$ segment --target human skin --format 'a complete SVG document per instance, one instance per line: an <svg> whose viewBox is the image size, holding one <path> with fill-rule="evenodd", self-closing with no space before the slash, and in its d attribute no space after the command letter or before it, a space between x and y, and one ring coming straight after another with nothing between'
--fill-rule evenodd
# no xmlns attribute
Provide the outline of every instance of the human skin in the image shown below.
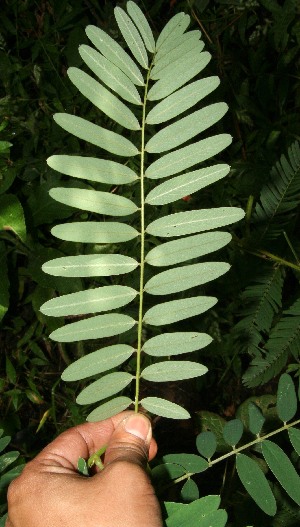
<svg viewBox="0 0 300 527"><path fill-rule="evenodd" d="M157 447L152 435L151 424L146 416L127 411L101 422L84 424L68 430L59 436L51 443L35 458L27 464L21 475L12 482L8 491L8 518L4 527L162 527L161 511L158 501L145 469L148 461L156 455ZM107 446L104 462L104 469L91 477L81 476L77 470L77 462L80 457L86 459L106 444Z"/></svg>

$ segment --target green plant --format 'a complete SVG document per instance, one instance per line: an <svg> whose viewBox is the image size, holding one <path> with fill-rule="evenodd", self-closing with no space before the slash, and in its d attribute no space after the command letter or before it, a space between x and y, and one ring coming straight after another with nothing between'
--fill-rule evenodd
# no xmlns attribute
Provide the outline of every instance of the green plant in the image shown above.
<svg viewBox="0 0 300 527"><path fill-rule="evenodd" d="M136 3L127 2L128 14L120 8L115 9L117 24L134 59L105 32L93 26L88 26L85 33L99 51L86 45L79 47L81 58L103 84L80 69L72 67L68 71L69 78L87 99L111 119L113 131L71 114L55 114L54 119L65 130L113 155L113 159L76 156L55 155L48 158L48 166L64 174L93 182L84 188L57 187L50 190L50 195L60 203L86 211L93 221L77 221L53 227L52 234L58 238L77 243L76 255L57 258L44 264L43 270L50 275L66 277L94 278L108 284L51 299L41 306L42 313L51 316L78 317L128 307L127 314L117 312L87 317L59 328L51 333L51 338L60 342L110 338L130 331L126 344L118 343L103 347L81 358L64 371L62 378L68 381L77 381L114 369L134 355L135 371L115 371L95 381L80 393L76 401L81 404L91 404L106 399L110 399L89 414L88 420L104 419L134 404L136 412L141 407L152 413L173 418L188 418L188 411L171 402L154 395L140 399L140 380L160 382L191 378L205 373L208 368L196 362L160 359L194 351L210 343L211 337L204 333L183 331L160 333L159 328L203 313L217 303L215 298L201 294L201 286L219 277L230 268L227 263L213 261L191 264L191 260L211 253L227 244L231 237L224 231L205 232L231 224L244 216L243 210L235 207L182 211L175 206L171 211L168 205L225 177L229 171L228 164L207 165L207 160L232 143L229 134L218 134L192 143L192 139L219 121L228 108L224 103L211 104L192 113L187 112L218 86L219 80L214 76L191 82L209 62L210 54L206 52L198 30L186 32L191 17L180 12L168 22L155 43L149 24ZM127 387L135 379L135 398L124 395L111 399L113 395ZM105 216L133 216L132 225L119 221L107 221ZM123 274L140 271L127 281L136 288L124 284ZM128 254L119 254L116 244L122 242ZM182 292L194 288L196 296L183 297ZM155 297L171 296L172 300L155 303ZM178 238L162 244L158 238ZM204 165L198 170L186 171L200 163ZM169 268L155 275L155 267ZM158 185L154 185L160 178L170 178ZM121 196L121 190L125 185L127 197ZM111 186L110 192L103 191L104 185ZM122 163L115 161L115 156L121 156ZM118 97L106 88L104 84L117 93ZM152 357L160 360L152 365ZM137 298L136 307L130 304ZM147 338L151 330L155 336ZM171 124L159 126L171 120ZM139 222L135 217L139 211Z"/></svg>
<svg viewBox="0 0 300 527"><path fill-rule="evenodd" d="M20 455L18 451L8 451L10 452L3 453L0 457L0 526L4 527L6 518L7 503L6 502L6 491L8 486L10 482L20 474L25 464L17 464L15 463L19 456ZM3 436L3 430L0 430L0 452L3 452L10 442L11 438L10 436ZM14 465L11 469L11 465ZM7 470L9 466L10 470Z"/></svg>
<svg viewBox="0 0 300 527"><path fill-rule="evenodd" d="M180 492L181 498L186 502L192 502L199 498L198 486L193 478L210 468L235 457L235 472L243 486L244 490L238 489L241 501L246 503L248 493L264 514L261 519L261 524L265 525L266 516L275 516L277 511L276 497L278 496L278 488L282 487L287 495L292 501L289 505L291 518L287 521L286 525L293 525L293 515L297 514L297 521L299 521L299 509L295 508L295 504L300 507L300 477L297 472L297 461L300 455L300 439L299 418L295 418L298 407L298 400L296 388L292 379L289 374L283 374L279 380L276 403L276 407L271 419L268 410L271 401L266 400L269 396L258 398L253 397L243 403L235 419L220 423L219 432L212 431L213 427L203 426L204 430L197 436L196 443L197 449L201 457L194 454L167 454L162 459L162 464L157 465L153 470L154 480L158 486L159 492L163 494L166 490L174 485L183 485ZM291 444L284 449L291 453L287 454L274 440L278 440L279 434L285 434ZM279 500L280 508L283 500ZM216 456L217 451L222 455ZM199 487L201 482L198 477Z"/></svg>

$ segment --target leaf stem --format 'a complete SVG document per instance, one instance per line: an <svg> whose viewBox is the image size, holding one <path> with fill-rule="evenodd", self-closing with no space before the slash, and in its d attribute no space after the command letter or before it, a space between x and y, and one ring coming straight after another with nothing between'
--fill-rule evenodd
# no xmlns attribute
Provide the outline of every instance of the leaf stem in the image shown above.
<svg viewBox="0 0 300 527"><path fill-rule="evenodd" d="M139 409L139 396L140 386L141 364L142 335L143 323L143 306L144 284L145 249L145 200L144 179L145 157L145 132L146 110L146 105L148 89L151 67L150 67L147 75L144 94L142 118L141 137L141 154L140 173L141 195L140 217L141 229L141 239L140 262L140 274L139 297L138 333L137 338L137 356L136 373L135 396L135 412L137 413Z"/></svg>
<svg viewBox="0 0 300 527"><path fill-rule="evenodd" d="M242 451L256 444L261 443L268 438L278 434L285 430L287 430L292 427L300 424L300 419L292 422L288 424L285 423L282 427L262 436L257 437L256 439L233 450L219 457L214 460L208 462L209 468L218 463L232 456L237 454ZM195 475L195 474L189 472L180 477L179 477L174 480L166 487L164 489L168 488Z"/></svg>

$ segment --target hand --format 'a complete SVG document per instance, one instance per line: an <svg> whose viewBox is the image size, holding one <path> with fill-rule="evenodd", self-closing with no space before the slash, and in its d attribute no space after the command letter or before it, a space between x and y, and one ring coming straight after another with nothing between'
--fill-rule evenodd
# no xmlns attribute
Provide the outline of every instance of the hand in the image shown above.
<svg viewBox="0 0 300 527"><path fill-rule="evenodd" d="M51 443L33 460L27 464L22 474L10 484L8 495L8 517L6 527L162 527L160 507L153 488L145 471L147 461L155 456L157 447L152 435L150 422L144 415L126 411L102 422L94 423L86 423L64 432ZM77 472L78 457L88 458L105 444L107 445L104 462L104 469L91 477L84 477Z"/></svg>

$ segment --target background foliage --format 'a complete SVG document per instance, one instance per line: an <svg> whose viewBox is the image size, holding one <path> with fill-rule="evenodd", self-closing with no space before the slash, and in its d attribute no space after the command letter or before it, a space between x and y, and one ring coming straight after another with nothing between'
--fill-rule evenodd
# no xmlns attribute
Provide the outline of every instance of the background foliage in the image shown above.
<svg viewBox="0 0 300 527"><path fill-rule="evenodd" d="M251 396L268 417L269 427L276 427L275 405L279 372L287 370L298 378L299 372L299 331L300 327L299 288L299 151L295 145L300 136L299 108L300 104L299 50L300 38L299 6L296 0L224 1L146 1L140 4L157 33L174 13L183 10L191 15L193 28L201 29L206 48L213 56L205 75L219 75L222 84L211 98L211 102L225 100L230 107L218 130L231 134L234 142L221 157L233 167L230 176L213 187L181 200L181 211L199 207L240 206L247 210L246 221L234 229L234 240L223 258L232 264L231 272L213 284L209 292L219 298L218 306L199 319L193 319L191 330L206 331L215 339L208 349L198 352L198 360L208 367L210 373L193 382L157 385L158 394L185 406L194 415L192 420L180 423L158 419L154 422L161 456L175 452L195 452L195 438L198 432L208 430L218 433L227 419L244 413L244 402ZM60 373L70 362L84 353L79 344L67 346L50 342L46 336L63 322L47 318L47 328L38 307L56 291L61 294L81 290L81 283L46 275L41 270L42 262L73 252L71 245L53 238L50 234L51 227L60 220L82 214L52 200L48 194L49 189L60 184L61 176L48 168L45 161L53 153L67 153L89 147L72 136L66 136L52 119L54 112L80 113L93 120L94 110L69 82L66 73L67 66L82 66L77 46L86 42L84 29L89 23L96 24L116 38L118 34L113 15L114 2L82 1L8 1L3 2L0 32L0 245L1 279L0 285L1 405L0 427L12 437L12 449L20 452L27 461L52 437L65 428L85 419L86 411L74 403L79 387L60 382ZM203 495L221 493L223 507L229 512L230 524L236 527L250 525L297 525L297 513L280 487L274 489L280 506L274 520L254 510L251 499L240 500L244 491L235 475L234 463L218 464L202 491ZM293 335L289 346L283 346L288 335ZM167 439L170 432L175 439L171 445ZM227 449L220 439L220 448ZM147 382L142 389L147 393ZM117 2L123 8L126 2Z"/></svg>

